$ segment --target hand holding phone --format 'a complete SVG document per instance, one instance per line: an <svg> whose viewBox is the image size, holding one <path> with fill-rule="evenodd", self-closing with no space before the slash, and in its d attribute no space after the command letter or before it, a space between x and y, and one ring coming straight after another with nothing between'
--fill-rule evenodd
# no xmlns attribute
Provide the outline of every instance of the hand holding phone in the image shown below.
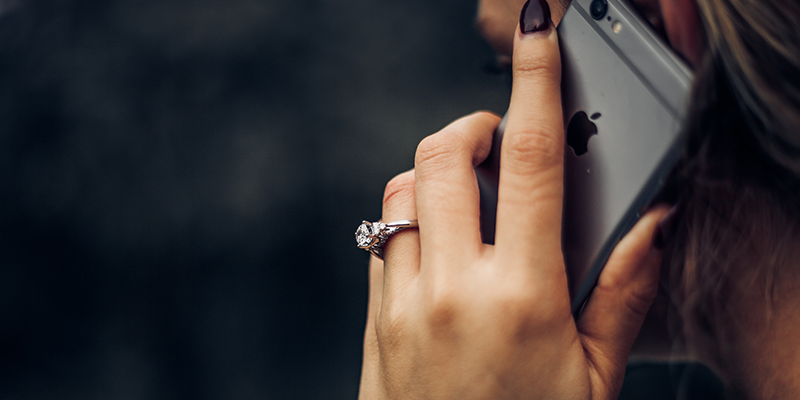
<svg viewBox="0 0 800 400"><path fill-rule="evenodd" d="M362 386L362 398L387 397L451 398L463 394L487 398L613 398L618 392L622 370L649 303L647 299L657 281L660 252L651 243L658 222L667 213L663 206L648 212L616 249L601 280L601 287L613 290L598 290L579 320L573 321L561 242L564 158L563 122L559 73L561 66L556 30L549 26L535 33L517 32L514 44L514 80L499 171L495 246L481 244L479 204L474 168L490 151L493 132L501 119L488 113L477 113L460 119L419 143L414 170L400 175L387 185L382 216L385 221L417 218L420 230L407 230L394 235L385 249L383 264L373 258Z"/></svg>
<svg viewBox="0 0 800 400"><path fill-rule="evenodd" d="M659 191L664 179L677 160L682 117L692 78L690 71L680 59L627 4L619 0L574 0L558 26L562 64L562 96L565 136L564 199L562 233L562 246L568 273L573 312L576 316L587 299L614 247L639 219L642 211ZM486 162L476 169L481 195L482 234L485 242L493 243L501 142L505 125L501 123L495 135L492 151Z"/></svg>

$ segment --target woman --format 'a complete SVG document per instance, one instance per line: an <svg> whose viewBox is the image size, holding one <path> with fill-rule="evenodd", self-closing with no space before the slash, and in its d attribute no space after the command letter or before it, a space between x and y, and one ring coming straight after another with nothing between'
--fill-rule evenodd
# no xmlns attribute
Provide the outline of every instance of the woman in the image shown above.
<svg viewBox="0 0 800 400"><path fill-rule="evenodd" d="M800 268L800 110L800 36L793 26L800 18L800 3L784 0L643 0L636 5L657 28L661 20L671 46L695 68L695 86L686 131L686 153L673 178L674 193L649 211L615 249L582 316L576 322L571 318L560 239L563 162L563 133L559 88L560 70L558 45L547 2L532 0L524 5L518 28L508 29L509 11L520 6L519 1L481 1L479 27L501 54L511 49L514 80L503 145L495 246L481 244L478 223L478 191L472 168L486 157L498 117L481 112L459 119L419 145L414 169L389 181L384 199L383 220L419 219L419 229L400 232L385 244L384 263L372 258L361 398L550 398L563 399L617 397L631 347L659 287L659 266L665 258L668 290L688 352L713 367L734 394L747 398L800 398L800 340L795 333L800 325ZM552 20L558 22L566 7L552 3Z"/></svg>

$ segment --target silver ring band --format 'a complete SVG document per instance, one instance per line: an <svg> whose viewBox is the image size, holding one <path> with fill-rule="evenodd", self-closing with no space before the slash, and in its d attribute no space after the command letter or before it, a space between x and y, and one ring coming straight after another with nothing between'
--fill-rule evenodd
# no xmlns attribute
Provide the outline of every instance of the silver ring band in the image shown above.
<svg viewBox="0 0 800 400"><path fill-rule="evenodd" d="M357 245L360 248L368 251L380 259L383 260L383 246L391 236L405 229L418 227L418 222L415 220L400 220L388 223L362 221L362 223L357 229L355 234Z"/></svg>

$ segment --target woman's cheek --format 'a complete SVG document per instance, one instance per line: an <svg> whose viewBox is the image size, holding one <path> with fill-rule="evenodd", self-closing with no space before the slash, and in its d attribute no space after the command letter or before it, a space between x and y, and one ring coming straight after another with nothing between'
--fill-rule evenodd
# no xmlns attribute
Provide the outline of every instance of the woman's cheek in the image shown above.
<svg viewBox="0 0 800 400"><path fill-rule="evenodd" d="M478 13L476 19L476 26L483 37L493 48L499 56L508 56L512 55L514 33L519 19L519 14L525 0L479 0L478 9Z"/></svg>
<svg viewBox="0 0 800 400"><path fill-rule="evenodd" d="M509 62L513 51L513 41L521 10L525 0L479 0L476 21L477 28L485 40L490 44L501 59L508 58ZM571 0L547 0L550 7L552 21L557 25L563 16Z"/></svg>

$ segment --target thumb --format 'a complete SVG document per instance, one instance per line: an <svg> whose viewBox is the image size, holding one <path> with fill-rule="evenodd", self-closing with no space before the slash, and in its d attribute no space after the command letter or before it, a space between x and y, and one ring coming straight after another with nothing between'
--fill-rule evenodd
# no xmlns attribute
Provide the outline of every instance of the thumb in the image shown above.
<svg viewBox="0 0 800 400"><path fill-rule="evenodd" d="M628 356L633 343L638 334L648 310L657 294L662 252L653 242L660 223L668 214L670 210L668 206L658 206L647 213L614 249L583 312L576 323L588 358L602 381L614 388L621 384Z"/></svg>

